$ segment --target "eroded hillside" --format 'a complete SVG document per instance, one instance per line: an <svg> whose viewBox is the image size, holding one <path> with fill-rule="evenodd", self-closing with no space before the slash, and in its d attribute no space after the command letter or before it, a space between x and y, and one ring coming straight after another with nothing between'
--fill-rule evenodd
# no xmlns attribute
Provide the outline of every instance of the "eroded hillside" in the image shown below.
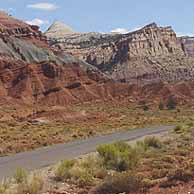
<svg viewBox="0 0 194 194"><path fill-rule="evenodd" d="M101 34L97 33L79 34L69 35L57 40L52 41L51 45L55 47L70 53L91 64L110 76L115 80L119 80L123 82L143 84L143 85L162 81L163 82L174 83L182 81L194 81L194 48L193 50L194 45L193 38L186 37L178 38L171 27L158 27L154 22L137 31L122 35L120 34Z"/></svg>

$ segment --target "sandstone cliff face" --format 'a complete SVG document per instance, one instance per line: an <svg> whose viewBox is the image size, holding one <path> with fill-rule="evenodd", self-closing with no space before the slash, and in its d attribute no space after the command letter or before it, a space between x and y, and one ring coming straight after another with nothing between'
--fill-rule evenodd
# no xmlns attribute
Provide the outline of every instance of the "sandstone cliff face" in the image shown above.
<svg viewBox="0 0 194 194"><path fill-rule="evenodd" d="M125 82L141 84L147 84L164 81L172 83L180 81L194 81L194 59L191 57L187 57L193 55L193 51L194 44L193 39L189 39L185 38L179 39L171 27L158 27L154 22L137 31L123 35L115 34L98 34L92 33L81 35L75 35L67 36L57 41L53 41L51 45L56 48L68 52L93 65L105 73L111 76L115 80L119 80Z"/></svg>
<svg viewBox="0 0 194 194"><path fill-rule="evenodd" d="M71 34L59 39L51 39L44 36L36 26L30 26L3 13L0 14L0 104L11 102L20 102L32 105L66 105L76 103L99 100L113 100L131 96L135 100L146 98L150 99L163 97L166 98L172 94L184 100L193 96L194 94L188 91L194 87L193 83L179 85L173 85L174 82L181 81L194 81L194 62L193 57L188 57L192 54L191 43L182 39L178 39L173 31L170 27L165 28L161 28L154 24L149 25L138 31L124 35L116 34L102 34L98 33L78 34ZM162 82L171 82L169 86ZM180 88L185 88L184 94Z"/></svg>
<svg viewBox="0 0 194 194"><path fill-rule="evenodd" d="M194 57L194 37L182 37L178 39L180 40L184 51L187 56Z"/></svg>
<svg viewBox="0 0 194 194"><path fill-rule="evenodd" d="M21 37L30 36L40 36L41 34L41 33L38 26L31 26L27 24L26 23L16 19L4 12L0 11L0 34L3 35L13 35Z"/></svg>
<svg viewBox="0 0 194 194"><path fill-rule="evenodd" d="M111 79L93 66L79 59L77 59L71 55L63 53L55 49L50 49L46 39L42 39L43 35L34 26L30 26L11 17L3 13L0 13L0 23L2 27L0 34L0 99L6 99L4 102L11 99L16 101L16 99L32 105L33 103L51 105L63 105L100 99L111 98L114 96L109 91L108 86Z"/></svg>

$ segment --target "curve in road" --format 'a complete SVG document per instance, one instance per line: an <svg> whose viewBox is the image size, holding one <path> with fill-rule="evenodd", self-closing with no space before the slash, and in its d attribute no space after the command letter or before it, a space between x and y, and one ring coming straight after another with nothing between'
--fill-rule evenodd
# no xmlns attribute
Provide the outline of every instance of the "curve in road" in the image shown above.
<svg viewBox="0 0 194 194"><path fill-rule="evenodd" d="M112 143L116 141L129 141L133 140L149 135L154 135L162 133L167 131L173 128L175 126L159 126L161 127L145 128L124 132L119 132L108 135L102 136L93 137L85 140L80 140L63 144L60 144L42 148L27 152L21 153L14 155L4 157L0 157L0 180L2 180L6 177L10 177L17 167L21 167L25 169L30 171L43 168L56 163L61 160L72 159L92 152L96 150L96 147L102 144Z"/></svg>

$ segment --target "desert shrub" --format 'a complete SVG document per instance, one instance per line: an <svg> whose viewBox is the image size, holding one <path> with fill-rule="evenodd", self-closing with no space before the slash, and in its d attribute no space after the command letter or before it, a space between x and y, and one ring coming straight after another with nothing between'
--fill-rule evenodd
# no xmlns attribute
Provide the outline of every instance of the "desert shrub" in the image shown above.
<svg viewBox="0 0 194 194"><path fill-rule="evenodd" d="M94 171L96 169L101 167L102 163L102 162L98 157L94 156L91 155L91 156L86 157L81 160L80 159L79 166L80 166L85 169L92 171Z"/></svg>
<svg viewBox="0 0 194 194"><path fill-rule="evenodd" d="M44 182L41 176L37 175L33 175L33 176L29 182L27 186L27 193L32 194L41 194L41 192L43 188Z"/></svg>
<svg viewBox="0 0 194 194"><path fill-rule="evenodd" d="M191 170L179 168L180 169L176 169L170 173L169 174L166 181L162 182L160 185L160 187L164 188L169 187L175 186L178 183L176 182L181 182L179 181L186 183L193 179L194 177L193 172Z"/></svg>
<svg viewBox="0 0 194 194"><path fill-rule="evenodd" d="M106 173L104 172L106 171L103 165L103 160L96 155L92 155L87 157L86 157L81 160L80 160L78 165L83 169L84 169L90 173L93 177L104 176L105 176Z"/></svg>
<svg viewBox="0 0 194 194"><path fill-rule="evenodd" d="M113 176L108 177L104 182L93 191L94 194L110 194L127 193L133 193L137 192L141 190L143 186L142 181L141 179L133 175L128 173L122 174L121 175L120 173ZM142 191L141 193L143 193Z"/></svg>
<svg viewBox="0 0 194 194"><path fill-rule="evenodd" d="M28 177L28 181L24 183L25 182L18 184L17 189L15 194L41 194L43 189L44 183L44 182L41 176L39 175L32 175L32 177Z"/></svg>
<svg viewBox="0 0 194 194"><path fill-rule="evenodd" d="M189 127L194 127L194 122L188 122L187 125Z"/></svg>
<svg viewBox="0 0 194 194"><path fill-rule="evenodd" d="M153 136L154 137L146 137L144 140L144 145L145 143L148 147L157 148L155 149L159 149L163 146L162 145L161 141L157 138Z"/></svg>
<svg viewBox="0 0 194 194"><path fill-rule="evenodd" d="M155 179L155 180L147 178L144 178L142 181L143 186L145 191L150 188L154 187L154 186L159 184L160 183L160 179Z"/></svg>
<svg viewBox="0 0 194 194"><path fill-rule="evenodd" d="M0 185L0 194L5 194L7 189L2 185Z"/></svg>
<svg viewBox="0 0 194 194"><path fill-rule="evenodd" d="M94 179L91 173L84 169L81 173L77 180L79 185L82 186L90 186L94 184Z"/></svg>
<svg viewBox="0 0 194 194"><path fill-rule="evenodd" d="M94 184L96 178L100 178L105 177L107 173L103 166L102 160L98 158L95 154L95 156L91 155L92 156L85 157L77 162L77 165L73 165L75 166L70 170L71 178L71 179L75 181L81 186L89 186Z"/></svg>
<svg viewBox="0 0 194 194"><path fill-rule="evenodd" d="M148 103L144 100L140 100L138 103L138 105L142 106L147 104Z"/></svg>
<svg viewBox="0 0 194 194"><path fill-rule="evenodd" d="M166 177L169 171L169 170L164 168L162 169L153 169L152 174L152 178L155 179L160 179Z"/></svg>
<svg viewBox="0 0 194 194"><path fill-rule="evenodd" d="M144 106L143 104L143 109L144 111L148 111L149 110L149 106L145 104Z"/></svg>
<svg viewBox="0 0 194 194"><path fill-rule="evenodd" d="M100 179L104 179L107 175L107 170L104 168L100 168L98 169L97 169L94 175L94 177Z"/></svg>
<svg viewBox="0 0 194 194"><path fill-rule="evenodd" d="M142 141L137 141L136 146L136 147L139 151L139 153L141 149L141 152L146 151L150 148L158 149L162 148L162 143L158 138L154 137L147 137Z"/></svg>
<svg viewBox="0 0 194 194"><path fill-rule="evenodd" d="M164 106L163 102L160 102L158 106L159 110L164 110Z"/></svg>
<svg viewBox="0 0 194 194"><path fill-rule="evenodd" d="M120 142L116 143L107 145L102 145L97 148L99 155L103 160L103 163L105 167L115 170L120 171L124 171L130 169L131 169L137 165L139 159L139 155L136 149L133 148L126 143L122 142Z"/></svg>
<svg viewBox="0 0 194 194"><path fill-rule="evenodd" d="M96 176L97 170L99 170L101 169L100 162L95 157L91 156L90 156L88 157L87 157L78 161L71 160L63 161L59 164L55 171L55 179L58 181L66 180L69 179L69 181L75 182L81 186L87 186L92 185Z"/></svg>
<svg viewBox="0 0 194 194"><path fill-rule="evenodd" d="M167 105L166 105L169 111L170 110L176 109L177 103L175 99L174 100L173 96L170 96L167 101Z"/></svg>
<svg viewBox="0 0 194 194"><path fill-rule="evenodd" d="M175 133L180 134L184 133L188 130L187 129L186 127L182 125L179 125L175 127L174 130Z"/></svg>
<svg viewBox="0 0 194 194"><path fill-rule="evenodd" d="M3 180L0 184L0 194L6 194L6 192L8 189L10 184L8 180Z"/></svg>
<svg viewBox="0 0 194 194"><path fill-rule="evenodd" d="M180 168L178 169L177 169L170 174L169 173L168 180L170 181L174 181L172 180L179 181L188 182L190 180L194 177L193 173L189 170Z"/></svg>
<svg viewBox="0 0 194 194"><path fill-rule="evenodd" d="M81 186L87 186L92 185L94 178L93 180L93 176L90 170L86 169L87 168L80 167L77 165L78 166L74 166L70 171L70 175L72 180L76 182Z"/></svg>
<svg viewBox="0 0 194 194"><path fill-rule="evenodd" d="M57 168L56 167L55 174L55 179L57 179L59 181L66 179L67 179L71 178L71 174L70 171L73 167L75 163L75 161L73 160L64 160L66 161L61 161Z"/></svg>
<svg viewBox="0 0 194 194"><path fill-rule="evenodd" d="M23 183L27 181L27 177L28 175L27 171L21 168L17 168L15 172L13 177L16 183L18 184Z"/></svg>

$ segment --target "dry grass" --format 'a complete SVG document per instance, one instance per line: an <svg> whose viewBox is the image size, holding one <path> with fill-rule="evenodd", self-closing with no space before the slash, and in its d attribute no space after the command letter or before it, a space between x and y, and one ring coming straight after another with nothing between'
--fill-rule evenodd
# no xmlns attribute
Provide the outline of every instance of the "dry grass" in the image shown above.
<svg viewBox="0 0 194 194"><path fill-rule="evenodd" d="M26 174L28 173L24 170L20 169L21 170L17 170L16 173L17 175L14 176L14 180L16 177L16 181L14 184L11 179L6 181L3 181L0 185L0 194L42 194L44 186L44 181L41 175L35 174ZM23 176L24 174L25 171L25 177Z"/></svg>
<svg viewBox="0 0 194 194"><path fill-rule="evenodd" d="M130 130L136 128L148 126L159 125L177 124L194 120L194 110L184 107L178 109L180 110L167 110L151 109L148 111L144 111L140 108L130 104L109 103L104 102L104 103L89 104L79 105L72 107L70 116L63 118L63 114L68 113L68 110L59 109L59 110L52 112L47 111L42 113L40 112L37 117L45 116L51 122L36 125L28 122L29 118L16 118L9 121L2 121L0 124L0 156L4 155L34 149L39 147L71 141L77 139L81 139L100 134L105 134L123 130ZM12 115L15 110L9 110L8 113ZM6 110L0 110L0 113L4 111ZM53 115L55 116L53 120Z"/></svg>
<svg viewBox="0 0 194 194"><path fill-rule="evenodd" d="M160 140L155 137L149 137L132 145L120 142L109 145L103 145L98 148L99 154L94 154L72 161L63 161L54 167L50 176L44 179L39 175L27 175L27 179L23 169L17 170L17 180L14 189L10 190L10 183L5 182L0 185L0 194L40 194L46 192L49 194L57 193L57 190L52 190L44 189L44 185L47 185L48 181L51 185L51 189L56 187L63 190L68 193L101 193L111 194L122 193L146 193L151 194L155 193L162 194L167 193L172 194L181 189L182 193L187 193L187 189L192 187L190 186L194 184L194 177L193 173L194 165L193 160L194 150L194 146L192 146L194 139L194 134L193 125L190 121L188 124L184 124L184 132L180 133L176 131L170 133L168 138L165 138ZM139 163L138 162L128 168L123 168L120 170L120 164L131 164L137 154ZM68 187L64 187L62 183L68 184ZM135 153L131 151L135 149Z"/></svg>

